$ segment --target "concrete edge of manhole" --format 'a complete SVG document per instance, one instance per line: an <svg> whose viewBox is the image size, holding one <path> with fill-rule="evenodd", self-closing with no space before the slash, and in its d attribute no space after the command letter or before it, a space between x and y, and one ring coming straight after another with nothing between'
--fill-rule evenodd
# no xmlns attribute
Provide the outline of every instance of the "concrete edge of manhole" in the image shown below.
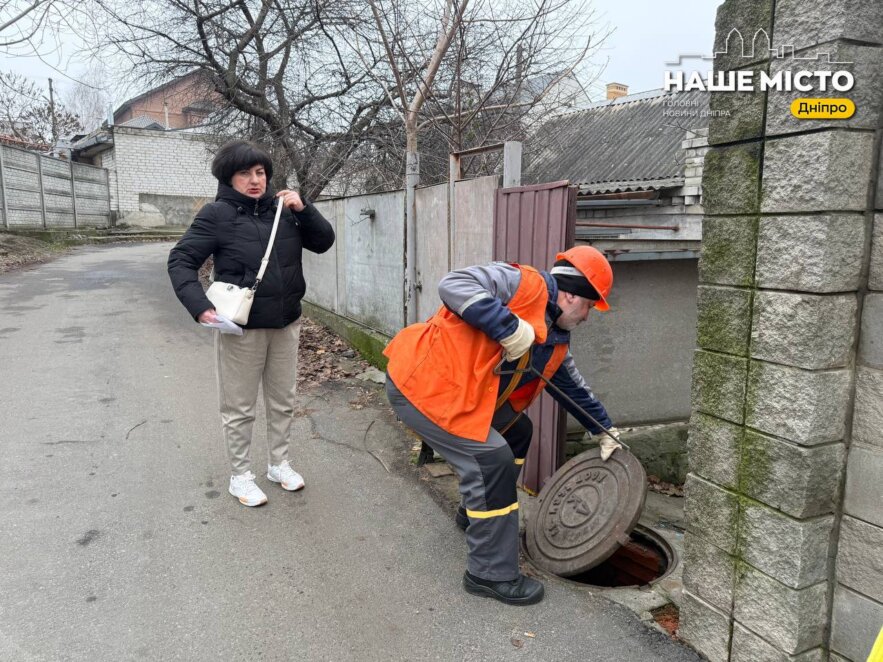
<svg viewBox="0 0 883 662"><path fill-rule="evenodd" d="M599 586L583 583L564 576L557 575L543 568L532 559L527 548L524 532L520 536L520 547L524 561L534 574L548 580L553 580L561 582L569 586L593 592L610 593L624 591L632 591L645 593L674 573L678 569L681 560L676 551L663 534L653 528L641 523L637 523L632 530L632 533L649 539L662 550L665 555L667 566L666 570L658 577L654 578L650 583L643 585L618 586L612 587ZM672 601L669 597L659 594L666 604Z"/></svg>
<svg viewBox="0 0 883 662"><path fill-rule="evenodd" d="M610 587L596 586L583 583L553 574L537 566L529 556L523 537L521 549L524 562L532 573L547 582L559 582L571 589L575 589L610 601L631 610L645 626L670 639L672 635L654 617L654 611L672 603L680 609L680 595L676 599L663 585L672 575L681 572L681 558L662 530L658 530L639 522L632 531L652 539L664 552L669 563L668 567L664 573L647 585Z"/></svg>

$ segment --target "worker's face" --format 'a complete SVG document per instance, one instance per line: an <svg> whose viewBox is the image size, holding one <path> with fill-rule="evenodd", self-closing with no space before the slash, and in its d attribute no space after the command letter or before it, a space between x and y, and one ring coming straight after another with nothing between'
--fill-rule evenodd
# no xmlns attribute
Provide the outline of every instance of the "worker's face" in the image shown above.
<svg viewBox="0 0 883 662"><path fill-rule="evenodd" d="M568 292L559 291L558 305L562 312L555 324L563 330L570 331L586 320L590 310L594 307L596 302L573 294Z"/></svg>
<svg viewBox="0 0 883 662"><path fill-rule="evenodd" d="M263 165L255 165L249 168L235 172L231 180L231 186L237 191L245 195L256 199L261 197L266 192L267 182L266 173Z"/></svg>

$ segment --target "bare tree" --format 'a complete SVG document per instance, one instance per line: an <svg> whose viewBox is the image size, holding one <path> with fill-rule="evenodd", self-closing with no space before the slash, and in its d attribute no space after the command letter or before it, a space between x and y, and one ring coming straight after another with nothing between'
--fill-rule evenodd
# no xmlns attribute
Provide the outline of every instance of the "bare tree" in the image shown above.
<svg viewBox="0 0 883 662"><path fill-rule="evenodd" d="M441 174L449 150L524 132L523 116L563 78L576 78L585 46L573 49L574 37L591 16L582 0L510 0L495 8L489 0L371 0L367 6L356 0L152 0L140 4L124 0L96 0L95 56L123 56L130 79L143 89L194 71L203 72L217 104L213 125L223 135L245 135L263 140L277 154L280 185L289 174L307 195L315 197L331 182L348 181L336 175L354 159L363 164L358 181L380 186L394 183L389 169L401 170L405 159L396 151L402 142L415 153L418 133L424 145L435 145ZM548 85L532 94L519 81L535 80L545 72Z"/></svg>
<svg viewBox="0 0 883 662"><path fill-rule="evenodd" d="M71 35L79 32L82 22L90 20L89 12L90 0L0 0L0 51L16 55L35 55L41 58L52 53L60 53L63 42L70 39Z"/></svg>
<svg viewBox="0 0 883 662"><path fill-rule="evenodd" d="M418 130L420 145L421 184L434 183L447 177L449 152L511 140L524 140L539 121L553 113L583 105L589 101L588 88L592 86L603 67L593 57L607 37L608 29L598 26L594 11L585 0L540 0L536 3L517 0L495 5L476 0L464 16L456 32L447 57L440 67L432 90L419 117ZM492 167L495 156L472 159L473 169Z"/></svg>
<svg viewBox="0 0 883 662"><path fill-rule="evenodd" d="M64 137L81 131L82 127L78 117L59 103L51 103L44 91L26 78L13 73L0 72L0 130L22 141L42 148L52 144L55 136Z"/></svg>
<svg viewBox="0 0 883 662"><path fill-rule="evenodd" d="M0 3L0 48L6 49L26 43L37 35L41 29L49 20L54 0L33 0L26 2L14 0L5 0Z"/></svg>
<svg viewBox="0 0 883 662"><path fill-rule="evenodd" d="M420 177L417 137L420 112L432 89L434 80L450 47L454 35L461 25L469 0L442 0L435 39L430 41L435 45L428 52L418 47L420 42L426 43L426 32L420 28L418 20L412 23L418 28L409 34L395 30L401 11L401 6L384 11L379 0L367 0L395 83L394 92L386 89L391 102L396 104L404 122L405 140L406 241L405 308L407 325L416 321L416 306L412 305L416 292L416 190ZM419 35L419 41L413 41L410 37Z"/></svg>
<svg viewBox="0 0 883 662"><path fill-rule="evenodd" d="M253 125L284 157L279 164L280 179L291 173L307 196L317 197L353 151L372 130L389 101L380 91L371 73L378 60L355 53L347 44L334 40L333 35L362 21L363 7L357 0L318 2L308 0L152 0L137 4L124 0L97 0L104 18L97 28L108 52L126 59L144 86L168 80L195 70L203 72L221 105L253 120Z"/></svg>
<svg viewBox="0 0 883 662"><path fill-rule="evenodd" d="M604 37L590 37L594 16L586 0L512 0L502 3L485 0L367 0L392 80L377 78L385 86L392 107L399 115L404 131L406 210L406 305L415 295L416 220L415 191L421 179L423 149L418 150L418 137L443 148L430 151L443 158L446 171L447 153L468 146L479 146L490 140L523 139L538 108L548 111L565 105L574 92L566 92L567 83L578 93L587 82L584 70L591 47L598 48ZM340 34L354 40L357 51L371 53L372 36ZM416 306L407 305L407 322L415 322Z"/></svg>
<svg viewBox="0 0 883 662"><path fill-rule="evenodd" d="M78 79L66 90L62 97L65 106L80 119L84 131L91 131L99 127L106 118L111 99L108 89L109 76L105 67L101 62L94 62L84 73L79 75Z"/></svg>
<svg viewBox="0 0 883 662"><path fill-rule="evenodd" d="M463 22L449 59L438 80L438 93L431 97L420 125L422 135L434 135L453 151L511 140L525 140L538 123L554 113L582 105L589 101L587 90L595 81L603 67L592 58L606 39L610 31L598 25L593 8L584 0L538 0L534 2L512 1L502 5L477 4ZM475 160L475 166L488 165L486 156ZM447 158L439 166L447 171Z"/></svg>

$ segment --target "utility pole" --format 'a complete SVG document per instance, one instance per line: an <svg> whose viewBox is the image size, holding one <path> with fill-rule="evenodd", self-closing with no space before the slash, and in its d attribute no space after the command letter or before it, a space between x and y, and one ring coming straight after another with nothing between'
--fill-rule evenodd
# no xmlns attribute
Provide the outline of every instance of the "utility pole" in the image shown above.
<svg viewBox="0 0 883 662"><path fill-rule="evenodd" d="M53 81L50 77L48 80L49 86L49 106L51 122L52 140L52 144L54 148L58 138L57 131L57 120L55 111Z"/></svg>

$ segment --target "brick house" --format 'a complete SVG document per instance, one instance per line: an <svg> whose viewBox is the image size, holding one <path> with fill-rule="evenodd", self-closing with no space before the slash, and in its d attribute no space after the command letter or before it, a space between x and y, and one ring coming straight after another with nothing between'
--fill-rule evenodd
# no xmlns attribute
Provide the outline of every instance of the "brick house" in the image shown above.
<svg viewBox="0 0 883 662"><path fill-rule="evenodd" d="M134 120L153 121L168 129L180 129L200 126L212 111L218 100L218 95L213 91L204 74L199 71L194 71L156 87L126 101L114 113L114 125L127 125Z"/></svg>
<svg viewBox="0 0 883 662"><path fill-rule="evenodd" d="M166 225L185 226L191 222L196 211L216 194L217 183L210 171L210 164L216 145L214 134L200 132L199 127L214 108L218 98L209 86L202 72L195 71L127 100L114 113L113 126L105 125L70 145L71 160L108 168L112 210L116 221L145 227Z"/></svg>

